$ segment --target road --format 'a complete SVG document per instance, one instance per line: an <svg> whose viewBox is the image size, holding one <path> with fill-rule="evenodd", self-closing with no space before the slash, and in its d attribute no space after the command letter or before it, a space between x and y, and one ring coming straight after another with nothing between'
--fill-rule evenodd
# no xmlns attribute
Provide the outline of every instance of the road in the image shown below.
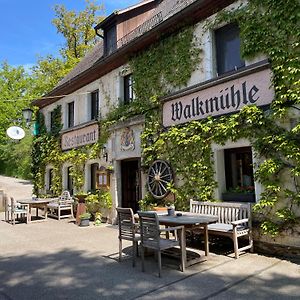
<svg viewBox="0 0 300 300"><path fill-rule="evenodd" d="M4 190L4 192L8 195L13 197L17 200L19 199L31 197L32 193L32 190L33 186L30 181L11 177L1 176L0 174L0 190Z"/></svg>

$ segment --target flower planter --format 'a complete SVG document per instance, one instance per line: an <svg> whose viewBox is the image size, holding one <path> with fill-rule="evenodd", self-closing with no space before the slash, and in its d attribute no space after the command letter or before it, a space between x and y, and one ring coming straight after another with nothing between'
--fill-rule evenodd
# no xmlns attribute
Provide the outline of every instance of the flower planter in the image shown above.
<svg viewBox="0 0 300 300"><path fill-rule="evenodd" d="M226 202L248 202L252 203L255 202L255 194L253 193L241 193L227 192L222 194L222 200Z"/></svg>
<svg viewBox="0 0 300 300"><path fill-rule="evenodd" d="M90 226L89 225L90 220L88 219L81 219L80 222L79 226L82 227Z"/></svg>

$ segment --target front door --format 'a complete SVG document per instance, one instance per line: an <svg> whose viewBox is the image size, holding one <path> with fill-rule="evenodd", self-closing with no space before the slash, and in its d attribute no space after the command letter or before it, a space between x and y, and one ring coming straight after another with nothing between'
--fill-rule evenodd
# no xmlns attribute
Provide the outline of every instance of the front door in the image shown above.
<svg viewBox="0 0 300 300"><path fill-rule="evenodd" d="M134 213L139 209L139 205L138 202L140 199L140 179L139 168L140 160L136 159L134 160L127 160L121 161L122 193L122 207L128 207L133 209Z"/></svg>

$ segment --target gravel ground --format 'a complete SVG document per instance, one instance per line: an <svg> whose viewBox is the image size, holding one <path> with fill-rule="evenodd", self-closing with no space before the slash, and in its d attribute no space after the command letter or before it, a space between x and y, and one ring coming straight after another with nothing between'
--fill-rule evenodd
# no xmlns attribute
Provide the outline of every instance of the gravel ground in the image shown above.
<svg viewBox="0 0 300 300"><path fill-rule="evenodd" d="M11 196L18 200L19 199L31 197L32 194L32 190L33 186L30 181L21 179L3 176L0 175L0 189L4 190L4 192L10 196Z"/></svg>

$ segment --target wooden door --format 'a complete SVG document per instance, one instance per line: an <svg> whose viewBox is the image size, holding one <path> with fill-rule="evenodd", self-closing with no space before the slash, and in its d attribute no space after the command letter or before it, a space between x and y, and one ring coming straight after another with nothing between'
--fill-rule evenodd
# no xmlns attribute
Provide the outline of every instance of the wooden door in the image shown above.
<svg viewBox="0 0 300 300"><path fill-rule="evenodd" d="M138 202L140 199L140 175L139 170L140 160L125 160L121 162L121 172L122 180L121 178L122 186L122 207L127 207L132 208L135 213L139 208Z"/></svg>

